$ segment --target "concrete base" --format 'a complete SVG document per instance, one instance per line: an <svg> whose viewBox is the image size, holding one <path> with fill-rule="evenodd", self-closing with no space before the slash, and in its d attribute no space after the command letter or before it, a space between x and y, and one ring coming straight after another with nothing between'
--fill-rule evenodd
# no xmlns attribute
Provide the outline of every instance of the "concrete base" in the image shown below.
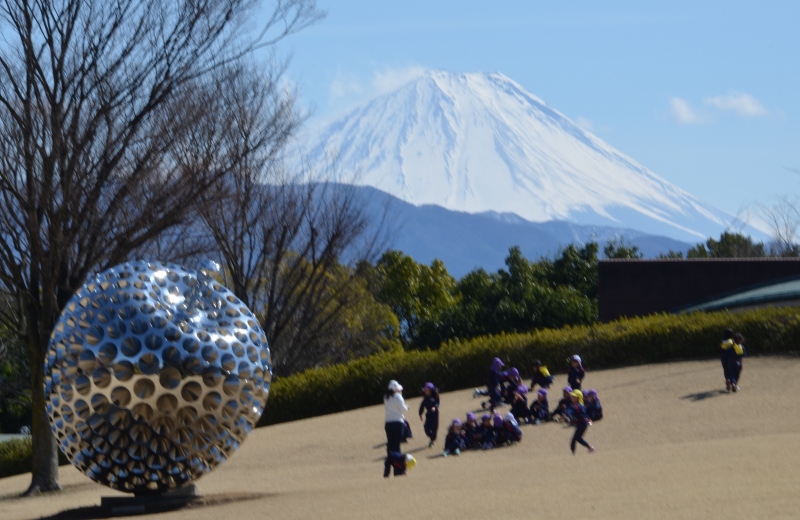
<svg viewBox="0 0 800 520"><path fill-rule="evenodd" d="M180 508L191 502L200 498L199 490L195 483L190 484L161 494L153 494L126 496L101 497L101 508L108 511L112 516L119 516L156 513Z"/></svg>

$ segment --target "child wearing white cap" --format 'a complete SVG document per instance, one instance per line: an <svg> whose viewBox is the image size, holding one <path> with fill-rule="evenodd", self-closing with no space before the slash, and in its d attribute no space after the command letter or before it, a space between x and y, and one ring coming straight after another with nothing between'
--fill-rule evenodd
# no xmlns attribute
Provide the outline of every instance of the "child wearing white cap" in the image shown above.
<svg viewBox="0 0 800 520"><path fill-rule="evenodd" d="M395 467L395 475L401 474L399 466L392 464L401 456L400 443L402 442L405 429L405 423L404 412L408 410L402 395L403 388L397 381L393 380L389 382L386 393L384 394L385 416L385 429L387 440L387 456L385 462L384 477L388 477L392 467Z"/></svg>
<svg viewBox="0 0 800 520"><path fill-rule="evenodd" d="M580 355L573 355L570 359L570 367L568 371L568 385L574 390L580 390L585 375L585 371L582 365L582 361Z"/></svg>

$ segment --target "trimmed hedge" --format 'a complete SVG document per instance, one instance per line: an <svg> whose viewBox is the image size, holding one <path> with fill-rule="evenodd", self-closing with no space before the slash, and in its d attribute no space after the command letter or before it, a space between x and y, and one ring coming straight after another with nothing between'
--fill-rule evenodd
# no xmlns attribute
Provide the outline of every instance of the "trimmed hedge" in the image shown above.
<svg viewBox="0 0 800 520"><path fill-rule="evenodd" d="M32 444L30 438L15 438L0 443L0 478L6 477L31 471Z"/></svg>
<svg viewBox="0 0 800 520"><path fill-rule="evenodd" d="M672 315L663 314L644 318L622 319L611 323L543 330L524 334L504 334L446 343L438 350L381 353L345 364L310 370L274 381L260 426L295 420L379 404L386 385L391 378L404 384L406 397L419 396L419 390L426 381L433 381L442 391L484 385L491 357L499 356L510 366L516 366L526 375L533 359L541 359L554 373L566 368L568 356L580 354L589 370L680 360L713 358L718 355L718 345L724 328L730 327L746 336L749 355L758 355L800 352L800 312L795 308L783 307L752 310L734 313L725 312Z"/></svg>
<svg viewBox="0 0 800 520"><path fill-rule="evenodd" d="M26 473L31 471L32 448L32 441L30 437L15 438L0 442L0 478ZM60 467L70 463L64 454L59 450L58 454Z"/></svg>

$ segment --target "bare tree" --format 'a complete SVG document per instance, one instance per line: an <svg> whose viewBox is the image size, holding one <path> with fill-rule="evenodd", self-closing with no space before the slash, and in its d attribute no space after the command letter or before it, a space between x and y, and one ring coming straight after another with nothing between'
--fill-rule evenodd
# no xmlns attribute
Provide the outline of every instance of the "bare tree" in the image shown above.
<svg viewBox="0 0 800 520"><path fill-rule="evenodd" d="M249 161L224 181L231 198L203 206L203 219L215 241L224 264L227 285L258 314L270 344L274 371L278 376L344 357L328 351L333 343L323 339L341 334L342 315L365 301L365 292L357 289L359 281L354 267L358 261L373 258L383 243L386 231L386 213L379 212L377 222L367 209L357 189L351 185L321 179L320 173L304 171L293 175L282 169L282 162L267 152L262 161Z"/></svg>
<svg viewBox="0 0 800 520"><path fill-rule="evenodd" d="M245 154L232 145L234 126L225 118L217 96L226 84L220 80L241 70L240 63L257 46L269 46L321 17L313 0L275 0L260 38L245 42L241 25L254 14L258 2L251 0L0 0L0 27L4 41L0 51L0 200L0 292L15 302L15 308L0 310L0 318L18 335L28 351L32 372L33 404L33 474L28 493L59 489L56 445L46 416L42 389L44 357L52 329L65 303L90 273L128 259L132 253L186 221L196 203L227 172L237 167ZM214 138L200 143L192 139L199 130Z"/></svg>
<svg viewBox="0 0 800 520"><path fill-rule="evenodd" d="M772 232L772 241L770 245L771 255L776 256L798 256L800 252L800 242L798 232L800 228L800 207L797 201L783 195L777 199L772 206L759 205L760 212L765 222L769 225Z"/></svg>

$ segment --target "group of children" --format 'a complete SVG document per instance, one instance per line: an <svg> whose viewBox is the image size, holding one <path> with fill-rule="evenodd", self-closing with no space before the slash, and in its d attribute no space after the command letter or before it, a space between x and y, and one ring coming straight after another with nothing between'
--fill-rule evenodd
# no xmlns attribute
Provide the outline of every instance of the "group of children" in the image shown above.
<svg viewBox="0 0 800 520"><path fill-rule="evenodd" d="M466 450L484 450L521 441L522 435L520 424L537 424L550 421L566 423L576 428L569 445L573 455L578 443L592 452L596 451L583 437L588 427L603 418L603 411L597 391L593 389L581 391L585 374L580 356L574 354L569 360L570 364L567 375L568 385L562 389L562 395L556 406L551 411L548 391L554 380L548 369L538 359L533 362L531 383L529 387L523 383L518 368L504 369L505 365L500 358L494 358L490 366L486 390L476 388L472 397L485 396L489 398L481 403L481 408L489 410L478 419L474 412L467 412L464 422L456 418L449 425L444 441L443 456L457 455ZM727 392L739 392L739 381L742 369L742 360L745 355L744 336L726 328L720 347L720 356ZM435 446L439 425L439 410L440 400L438 390L431 381L423 386L423 399L419 408L419 417L424 423L425 434L430 439L429 447ZM540 387L530 405L528 395L536 386ZM504 416L495 410L501 406L508 406L509 410ZM410 429L407 423L405 436L410 437ZM405 459L397 463L407 464Z"/></svg>
<svg viewBox="0 0 800 520"><path fill-rule="evenodd" d="M465 450L488 449L521 441L522 435L520 424L538 424L549 421L563 422L576 427L571 444L571 450L575 454L575 444L582 444L592 453L595 449L582 439L587 427L604 416L597 391L592 388L583 394L581 388L585 373L580 356L571 356L568 374L568 385L563 390L563 397L551 412L547 391L554 381L547 368L537 359L533 364L533 373L530 388L523 383L518 369L514 368L504 371L505 364L498 358L493 359L490 368L486 390L475 389L473 396L489 396L488 400L481 403L481 407L489 410L478 419L473 412L467 412L465 422L455 418L450 424L445 438L443 456L458 455ZM419 409L420 420L424 420L425 433L430 440L429 448L436 444L439 421L439 395L434 383L427 383L423 388L423 399ZM528 405L528 395L537 385L540 387L532 404ZM500 406L509 406L509 411L503 416L495 410Z"/></svg>
<svg viewBox="0 0 800 520"><path fill-rule="evenodd" d="M735 332L729 328L724 330L723 339L720 346L720 357L726 385L726 392L738 392L740 388L738 384L742 369L742 360L745 355L744 342L744 338L742 334Z"/></svg>

